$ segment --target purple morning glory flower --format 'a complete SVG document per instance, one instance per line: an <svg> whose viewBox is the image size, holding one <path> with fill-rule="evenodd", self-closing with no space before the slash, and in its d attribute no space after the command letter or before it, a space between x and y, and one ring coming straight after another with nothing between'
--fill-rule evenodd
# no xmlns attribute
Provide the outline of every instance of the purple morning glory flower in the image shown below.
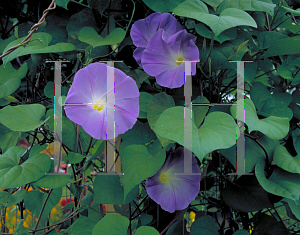
<svg viewBox="0 0 300 235"><path fill-rule="evenodd" d="M69 90L64 106L67 117L74 122L82 126L85 131L94 138L99 139L112 139L116 136L123 133L132 128L136 121L139 114L139 92L136 84L134 80L119 69L114 68L115 86L115 91L111 90L107 91L107 65L103 63L93 63L78 71L75 76L71 87ZM107 123L106 118L114 118L115 124L115 135L113 134L114 130L108 130L106 123ZM112 101L109 97L112 92L115 92L115 108Z"/></svg>
<svg viewBox="0 0 300 235"><path fill-rule="evenodd" d="M184 65L183 61L199 61L199 52L197 47L194 42L196 40L196 36L193 35L186 32L186 30L182 30L169 37L166 38L164 30L160 29L152 36L147 45L147 47L144 51L142 55L142 60L143 69L150 75L156 77L156 82L160 85L166 87L172 88L181 87L184 83L184 70L185 65ZM192 64L192 75L196 74L196 62Z"/></svg>
<svg viewBox="0 0 300 235"><path fill-rule="evenodd" d="M130 34L134 44L138 48L134 51L133 55L139 65L142 66L141 61L142 54L146 47L150 39L159 29L163 29L168 37L185 28L176 20L176 18L169 13L162 13L157 12L150 15L144 19L136 21L132 26Z"/></svg>
<svg viewBox="0 0 300 235"><path fill-rule="evenodd" d="M174 151L172 149L167 153L167 157L165 163L157 173L150 177L146 181L146 189L148 194L156 203L160 205L162 209L171 213L172 213L176 210L181 210L186 208L196 197L199 192L200 188L200 174L190 175L182 175L177 173L184 173L184 148L180 147ZM194 156L192 156L192 173L200 173L200 171Z"/></svg>

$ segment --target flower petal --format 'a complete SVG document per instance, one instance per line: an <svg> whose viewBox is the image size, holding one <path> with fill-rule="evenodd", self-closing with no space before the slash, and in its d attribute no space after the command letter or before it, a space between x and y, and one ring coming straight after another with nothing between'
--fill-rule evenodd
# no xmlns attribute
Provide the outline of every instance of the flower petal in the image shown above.
<svg viewBox="0 0 300 235"><path fill-rule="evenodd" d="M146 47L148 42L153 35L161 28L165 31L167 36L170 36L184 28L176 19L176 18L169 13L164 13L162 14L158 12L155 12L144 19L136 21L132 26L130 34L132 39L135 46L140 47Z"/></svg>
<svg viewBox="0 0 300 235"><path fill-rule="evenodd" d="M142 65L141 61L142 55L144 51L146 48L142 47L138 47L134 50L133 55L133 56L138 64L138 65L142 67Z"/></svg>
<svg viewBox="0 0 300 235"><path fill-rule="evenodd" d="M143 52L141 61L144 69L150 76L155 76L158 84L162 86L172 88L181 87L184 83L185 78L184 75L184 63L178 64L177 59L182 58L186 61L197 61L199 58L199 52L197 47L193 41L195 40L195 36L188 33L184 30L182 30L169 37L163 36L166 34L161 28L152 37L149 41L147 47ZM194 75L196 72L196 63L192 63L192 74Z"/></svg>
<svg viewBox="0 0 300 235"><path fill-rule="evenodd" d="M75 76L74 81L68 93L65 103L65 111L69 119L82 126L85 131L93 137L97 139L111 139L120 134L124 133L134 125L139 114L139 92L136 84L134 80L118 69L114 69L114 81L115 85L114 89L107 91L107 65L100 63L94 63L87 66L86 68L79 70ZM103 102L105 109L99 111L94 108L94 102ZM111 120L114 119L115 123L114 128L107 128L107 120ZM113 100L111 97L111 93L115 92ZM110 100L106 100L108 96Z"/></svg>
<svg viewBox="0 0 300 235"><path fill-rule="evenodd" d="M175 53L182 52L189 46L189 42L192 41L193 43L196 39L196 36L193 35L189 33L185 30L182 30L178 32L169 37L165 40L166 42L172 49ZM199 56L198 57L199 59Z"/></svg>
<svg viewBox="0 0 300 235"><path fill-rule="evenodd" d="M122 101L126 104L126 109L120 107L116 105L115 112L115 117L114 115L115 121L116 135L125 133L127 130L131 129L136 122L139 114L139 108L135 108L140 106L139 105L139 100L140 99L136 98L134 99L126 100Z"/></svg>
<svg viewBox="0 0 300 235"><path fill-rule="evenodd" d="M106 115L104 110L99 112L100 111L94 110L90 116L85 118L85 122L82 125L83 129L90 135L94 138L99 139L106 139ZM113 130L108 130L110 131L108 134L110 138L107 139L113 139Z"/></svg>
<svg viewBox="0 0 300 235"><path fill-rule="evenodd" d="M76 74L74 78L74 81L72 85L73 86L82 91L86 94L92 95L94 101L98 99L105 94L106 94L106 83L107 65L103 63L93 63L88 65L88 66L84 68L79 70Z"/></svg>
<svg viewBox="0 0 300 235"><path fill-rule="evenodd" d="M184 64L182 64L177 67L178 68L173 69L169 69L160 74L156 76L156 80L159 85L170 88L176 88L181 87L184 83L185 79L184 72Z"/></svg>
<svg viewBox="0 0 300 235"><path fill-rule="evenodd" d="M160 204L162 209L171 213L172 213L176 210L176 195L174 193L173 189L170 187L166 187L165 185L165 188L161 196Z"/></svg>
<svg viewBox="0 0 300 235"><path fill-rule="evenodd" d="M189 175L179 174L184 172L184 148L180 147L174 151L172 149L168 154L167 158L164 164L158 172L154 175L150 177L146 180L146 189L149 196L165 210L172 213L176 210L181 210L187 207L196 197L199 192L200 188L200 171L196 160L194 156L192 156L192 172L198 174ZM161 174L164 174L166 180L163 184L161 180L160 181Z"/></svg>

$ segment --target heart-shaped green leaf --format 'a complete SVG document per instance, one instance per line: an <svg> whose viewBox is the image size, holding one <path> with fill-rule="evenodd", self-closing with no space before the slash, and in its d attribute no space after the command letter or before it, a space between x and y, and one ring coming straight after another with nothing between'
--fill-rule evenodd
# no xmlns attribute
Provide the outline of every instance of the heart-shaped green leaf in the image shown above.
<svg viewBox="0 0 300 235"><path fill-rule="evenodd" d="M124 197L126 197L129 192L136 186L149 177L155 174L161 167L165 161L166 153L165 149L162 149L157 153L153 156L148 152L146 147L142 145L130 145L124 149L122 157L122 167L124 174L123 178L122 183L124 187Z"/></svg>
<svg viewBox="0 0 300 235"><path fill-rule="evenodd" d="M143 0L143 1L148 7L154 11L163 13L170 12L181 3L185 0L163 0L165 1L157 0Z"/></svg>
<svg viewBox="0 0 300 235"><path fill-rule="evenodd" d="M138 228L134 234L135 235L159 235L159 233L155 228L148 226L142 226Z"/></svg>
<svg viewBox="0 0 300 235"><path fill-rule="evenodd" d="M9 64L0 66L0 98L2 98L8 96L14 92L18 89L21 83L21 79L24 78L28 70L27 63L25 63L17 70L14 69L10 63Z"/></svg>
<svg viewBox="0 0 300 235"><path fill-rule="evenodd" d="M168 108L174 107L176 105L172 96L168 95L164 92L155 95L151 98L148 104L148 109L147 116L148 122L152 130L156 133L158 138L163 146L166 147L166 146L173 141L171 141L158 135L155 128L156 123L161 114Z"/></svg>
<svg viewBox="0 0 300 235"><path fill-rule="evenodd" d="M267 179L264 172L264 166L265 166L263 161L256 163L255 170L255 174L260 184L267 192L280 196L292 199L293 200L298 204L299 203L300 187L300 174L291 173L284 170L278 167L275 168L271 176Z"/></svg>
<svg viewBox="0 0 300 235"><path fill-rule="evenodd" d="M278 140L285 137L287 134L289 130L289 119L285 117L277 117L271 116L267 118L263 119L260 120L257 115L255 107L251 99L245 99L245 123L247 124L249 131L249 133L254 130L259 131L263 133L270 138L276 140ZM232 106L231 109L232 116L236 118L236 107Z"/></svg>
<svg viewBox="0 0 300 235"><path fill-rule="evenodd" d="M232 28L238 26L248 26L257 27L256 23L250 15L244 11L236 8L227 8L221 12L220 16L214 15L209 13L207 6L201 1L193 0L186 0L174 9L173 12L177 15L192 18L197 20L209 26L212 30L216 36L217 36L227 29Z"/></svg>
<svg viewBox="0 0 300 235"><path fill-rule="evenodd" d="M232 117L226 113L220 112L213 112L208 114L199 130L196 126L194 122L195 118L193 113L192 122L192 149L185 145L190 151L194 152L197 157L202 160L205 155L210 152L217 149L228 148L236 143L236 124ZM165 110L160 116L156 123L156 130L159 135L165 138L175 141L184 146L184 107L177 106ZM188 114L192 111L190 109L186 109ZM205 113L207 112L203 110Z"/></svg>
<svg viewBox="0 0 300 235"><path fill-rule="evenodd" d="M124 198L124 189L121 184L120 180L120 176L117 174L108 174L102 173L104 174L98 174L93 184L94 196L94 203L103 204L111 204L124 205L130 202L137 196L138 192L138 187L133 188L133 189L127 196L125 201Z"/></svg>
<svg viewBox="0 0 300 235"><path fill-rule="evenodd" d="M49 188L60 188L66 186L70 180L70 175L66 174L67 175L63 175L61 174L57 175L53 174L55 175L46 175L44 176L40 179L36 181L31 183L32 185L40 187Z"/></svg>
<svg viewBox="0 0 300 235"><path fill-rule="evenodd" d="M16 145L20 136L21 136L21 132L19 131L12 131L8 128L1 124L0 125L0 134L1 132L0 139L0 147L2 148L3 152L5 152L11 147Z"/></svg>
<svg viewBox="0 0 300 235"><path fill-rule="evenodd" d="M36 190L32 190L27 193L27 195L24 200L25 207L37 217L38 217L41 211L43 205L48 195L48 193L43 193L39 191ZM54 206L58 204L61 198L62 194L62 188L57 188L52 191L45 205L41 218L41 223L45 222L44 221L49 215Z"/></svg>
<svg viewBox="0 0 300 235"><path fill-rule="evenodd" d="M273 158L275 163L281 168L292 173L300 173L300 155L299 153L296 157L292 157L289 153L286 148L280 145L281 146L277 146L277 147L275 150Z"/></svg>
<svg viewBox="0 0 300 235"><path fill-rule="evenodd" d="M50 168L51 162L50 158L45 154L38 154L30 158L20 165L19 164L19 159L25 151L23 148L17 146L13 146L6 151L0 158L0 188L11 188L18 187L25 184L30 183L39 179L47 172L48 172Z"/></svg>
<svg viewBox="0 0 300 235"><path fill-rule="evenodd" d="M69 162L70 164L74 164L79 163L83 160L83 156L81 154L72 152L69 152L68 154Z"/></svg>
<svg viewBox="0 0 300 235"><path fill-rule="evenodd" d="M5 207L10 207L18 203L23 200L26 195L27 195L27 191L24 189L20 189L22 190L19 190L13 194L11 194L8 192L4 191L0 192L0 208Z"/></svg>
<svg viewBox="0 0 300 235"><path fill-rule="evenodd" d="M274 15L274 9L276 6L276 4L273 4L272 0L245 0L241 1L231 0L224 0L220 6L218 8L217 13L221 13L224 9L231 8L235 8L246 11L260 11L268 13L272 16Z"/></svg>
<svg viewBox="0 0 300 235"><path fill-rule="evenodd" d="M198 235L202 234L211 235L218 235L218 226L215 220L212 216L208 215L207 215L199 218L194 221L191 227L191 235Z"/></svg>
<svg viewBox="0 0 300 235"><path fill-rule="evenodd" d="M25 55L31 54L48 53L53 53L71 51L76 49L75 45L74 45L70 43L58 43L54 45L48 46L49 42L52 40L52 36L50 34L46 33L42 32L44 33L36 33L32 34L31 41L27 44L25 46L21 46L8 55L3 58L3 61L4 65L5 65L12 60L18 57ZM19 44L20 42L21 41L25 39L25 37L23 37L8 44L6 48L5 47L4 52L9 49L9 48Z"/></svg>
<svg viewBox="0 0 300 235"><path fill-rule="evenodd" d="M81 216L65 231L69 234L79 235L83 234L88 235L92 235L92 232L96 224L94 221L84 216Z"/></svg>
<svg viewBox="0 0 300 235"><path fill-rule="evenodd" d="M93 235L105 234L116 235L127 235L127 229L129 225L129 219L124 216L122 216L111 214L107 214L109 215L104 216L95 226L93 230Z"/></svg>
<svg viewBox="0 0 300 235"><path fill-rule="evenodd" d="M294 37L291 37L284 39L278 41L268 48L264 55L266 57L268 57L280 55L286 55L299 54L300 52L300 37L298 36Z"/></svg>
<svg viewBox="0 0 300 235"><path fill-rule="evenodd" d="M122 42L125 37L125 32L123 29L119 28L114 29L107 37L103 38L91 27L85 27L81 29L78 36L78 39L83 42L87 43L93 46L94 48L100 46L109 45L113 45Z"/></svg>
<svg viewBox="0 0 300 235"><path fill-rule="evenodd" d="M33 130L37 128L47 121L47 119L41 122L40 121L41 117L45 114L46 107L40 104L25 104L27 105L7 106L0 110L0 122L5 126L13 131L22 131L24 132Z"/></svg>

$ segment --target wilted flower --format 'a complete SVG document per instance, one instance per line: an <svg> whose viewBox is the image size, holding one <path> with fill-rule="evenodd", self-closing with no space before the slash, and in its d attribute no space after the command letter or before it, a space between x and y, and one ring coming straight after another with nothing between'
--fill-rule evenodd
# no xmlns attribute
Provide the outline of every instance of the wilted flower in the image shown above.
<svg viewBox="0 0 300 235"><path fill-rule="evenodd" d="M166 34L164 35L168 37L185 28L176 20L176 18L169 13L162 13L157 12L150 15L144 19L136 21L132 26L130 34L134 44L138 48L134 51L133 55L139 65L142 66L141 59L143 52L147 46L149 40L159 29L163 29Z"/></svg>
<svg viewBox="0 0 300 235"><path fill-rule="evenodd" d="M184 77L185 67L183 61L199 61L199 52L197 47L194 42L196 40L196 36L193 35L186 32L186 30L182 30L173 35L166 38L164 30L161 29L152 36L147 45L147 48L143 51L141 63L142 61L143 69L150 75L156 77L156 82L160 85L166 87L173 88L180 87L184 84L185 76ZM192 75L196 74L196 62L192 62Z"/></svg>
<svg viewBox="0 0 300 235"><path fill-rule="evenodd" d="M115 90L111 90L107 91L107 65L102 63L93 63L78 71L75 76L71 87L66 98L64 107L67 117L74 122L82 126L85 131L94 138L99 139L111 139L118 135L123 133L132 128L136 121L139 114L139 92L136 84L134 80L119 69L114 68ZM107 126L107 118L114 118L115 124L115 134ZM115 92L115 106L113 105L113 101L106 98L113 92Z"/></svg>
<svg viewBox="0 0 300 235"><path fill-rule="evenodd" d="M150 177L146 181L146 189L149 196L158 204L166 211L173 213L176 210L181 210L186 208L196 197L200 189L200 171L194 156L192 156L192 173L199 173L192 175L186 175L182 174L184 171L184 148L180 147L174 151L172 149L167 153L167 157L165 162L161 168L157 173Z"/></svg>

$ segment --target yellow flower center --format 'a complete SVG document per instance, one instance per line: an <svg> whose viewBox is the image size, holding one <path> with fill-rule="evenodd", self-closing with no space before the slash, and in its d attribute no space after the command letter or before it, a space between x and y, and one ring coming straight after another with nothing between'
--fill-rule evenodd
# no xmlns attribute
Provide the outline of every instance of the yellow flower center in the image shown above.
<svg viewBox="0 0 300 235"><path fill-rule="evenodd" d="M179 65L184 61L184 58L181 56L179 56L176 61L176 64Z"/></svg>
<svg viewBox="0 0 300 235"><path fill-rule="evenodd" d="M168 180L168 178L166 174L165 173L161 173L160 177L160 181L163 183L166 183Z"/></svg>
<svg viewBox="0 0 300 235"><path fill-rule="evenodd" d="M101 111L106 107L101 103L95 103L97 104L93 104L95 105L93 106L95 110L100 111Z"/></svg>

